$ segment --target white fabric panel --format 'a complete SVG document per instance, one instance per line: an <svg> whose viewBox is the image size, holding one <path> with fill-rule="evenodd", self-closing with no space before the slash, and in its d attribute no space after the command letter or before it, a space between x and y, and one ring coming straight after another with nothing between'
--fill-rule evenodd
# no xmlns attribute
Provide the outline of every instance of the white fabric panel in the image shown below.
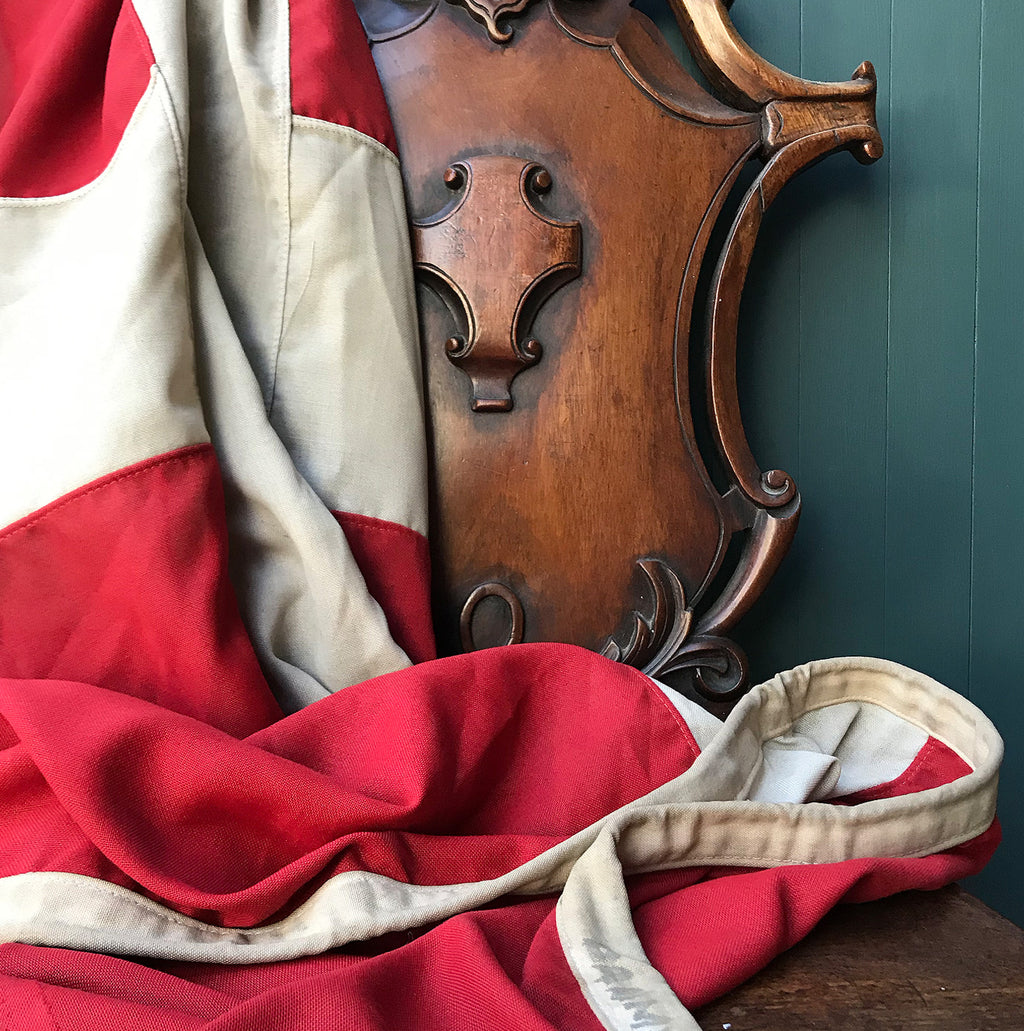
<svg viewBox="0 0 1024 1031"><path fill-rule="evenodd" d="M438 921L509 893L538 894L564 888L556 916L560 940L584 994L607 1029L634 1029L638 1009L667 1019L658 1027L691 1028L696 1026L647 959L632 924L622 873L721 864L751 867L838 862L857 857L925 856L974 838L988 828L994 816L1001 741L992 724L965 699L924 676L881 659L839 659L816 662L779 675L745 696L689 771L499 878L475 883L425 886L404 884L376 874L351 871L334 876L282 921L251 929L223 928L185 917L138 894L93 878L61 873L28 873L0 879L0 939L158 958L227 963L267 962L318 953L350 942ZM969 775L942 787L853 807L744 801L744 793L756 777L764 745L808 712L849 701L865 702L884 708L910 728L925 729L959 753L974 770ZM638 994L618 992L627 973Z"/></svg>
<svg viewBox="0 0 1024 1031"><path fill-rule="evenodd" d="M906 771L926 742L927 734L877 705L864 702L842 702L803 714L788 731L763 744L761 763L745 796L754 801L803 802L839 797L892 781ZM723 723L695 702L654 679L654 683L684 717L699 748L703 751L721 730Z"/></svg>
<svg viewBox="0 0 1024 1031"><path fill-rule="evenodd" d="M426 534L426 468L422 382L407 223L400 174L395 156L378 142L352 130L313 119L295 117L291 148L291 248L284 330L277 362L272 421L303 475L330 508L390 520Z"/></svg>
<svg viewBox="0 0 1024 1031"><path fill-rule="evenodd" d="M6 443L0 450L0 526L7 525L87 482L140 460L207 439L197 395L181 233L182 180L167 111L166 85L155 71L110 165L95 181L76 191L52 198L0 198L0 239L4 251L0 276L0 439Z"/></svg>
<svg viewBox="0 0 1024 1031"><path fill-rule="evenodd" d="M406 655L391 639L384 615L367 590L338 523L300 474L273 428L260 401L259 384L237 336L193 226L187 226L201 392L219 459L226 491L232 579L240 599L250 638L275 694L285 711L294 711L338 689L409 665Z"/></svg>
<svg viewBox="0 0 1024 1031"><path fill-rule="evenodd" d="M833 755L816 751L811 740L790 734L778 740L766 743L762 750L762 760L756 776L747 793L749 799L757 801L797 803L822 800L831 796L840 776L840 763Z"/></svg>
<svg viewBox="0 0 1024 1031"><path fill-rule="evenodd" d="M808 739L816 751L836 756L841 771L837 782L826 797L840 797L894 780L905 772L926 742L928 735L922 728L909 726L894 714L879 706L862 702L849 702L816 710L803 715L794 725L793 734Z"/></svg>
<svg viewBox="0 0 1024 1031"><path fill-rule="evenodd" d="M699 749L703 751L711 741L721 730L723 722L705 709L696 702L652 677L652 682L683 717Z"/></svg>
<svg viewBox="0 0 1024 1031"><path fill-rule="evenodd" d="M177 64L188 54L189 173L188 205L237 336L260 385L264 406L269 408L281 331L290 246L289 207L290 83L288 4L280 2L233 0L194 0L187 4L187 48L173 54Z"/></svg>
<svg viewBox="0 0 1024 1031"><path fill-rule="evenodd" d="M415 315L402 195L393 159L355 131L297 130L293 154L287 5L263 0L142 0L136 7L158 60L174 87L173 106L188 158L188 219L186 247L202 404L223 474L228 512L231 576L250 638L274 692L285 711L293 711L338 689L408 665L408 658L390 637L384 615L370 594L330 508L356 511L426 530L426 500L422 432L422 396L415 337ZM375 395L366 371L388 369ZM370 492L370 469L381 477ZM286 301L290 326L284 336Z"/></svg>
<svg viewBox="0 0 1024 1031"><path fill-rule="evenodd" d="M132 0L132 4L146 33L155 62L166 85L170 114L181 155L182 168L187 168L189 119L188 104L188 65L174 56L185 52L187 33L186 3L181 0Z"/></svg>

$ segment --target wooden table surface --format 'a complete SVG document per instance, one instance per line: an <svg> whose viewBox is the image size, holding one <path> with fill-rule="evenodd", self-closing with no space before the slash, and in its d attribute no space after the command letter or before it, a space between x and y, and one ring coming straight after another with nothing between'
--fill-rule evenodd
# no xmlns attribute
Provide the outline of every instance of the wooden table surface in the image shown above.
<svg viewBox="0 0 1024 1031"><path fill-rule="evenodd" d="M910 892L878 902L837 907L808 937L740 988L695 1013L703 1031L951 1031L1024 1031L1024 932L955 885L936 892Z"/></svg>

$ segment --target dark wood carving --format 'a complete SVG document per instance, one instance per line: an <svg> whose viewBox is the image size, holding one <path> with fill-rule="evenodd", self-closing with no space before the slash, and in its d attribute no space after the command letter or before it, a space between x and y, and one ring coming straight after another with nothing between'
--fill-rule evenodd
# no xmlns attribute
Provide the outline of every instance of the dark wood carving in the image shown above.
<svg viewBox="0 0 1024 1031"><path fill-rule="evenodd" d="M499 19L505 20L523 11L532 0L461 0L448 0L452 4L461 4L478 20L484 25L491 40L496 43L507 43L512 37L513 32L511 28L501 28L498 23Z"/></svg>
<svg viewBox="0 0 1024 1031"><path fill-rule="evenodd" d="M508 629L506 639L503 644L508 645L521 643L524 635L524 611L520 598L506 585L494 580L480 585L473 590L465 602L460 617L460 638L464 651L473 651L477 646L474 631L474 618L478 605L486 598L495 597L504 602L508 610Z"/></svg>
<svg viewBox="0 0 1024 1031"><path fill-rule="evenodd" d="M455 203L433 219L415 224L413 238L416 269L440 287L465 328L464 337L452 336L444 343L448 359L468 376L472 385L472 410L480 412L507 411L512 408L511 381L523 369L538 362L542 352L539 341L525 336L538 308L553 291L580 274L580 223L560 222L543 214L535 205L536 198L552 189L552 175L538 163L513 157L485 155L456 162L444 171L444 183L459 195Z"/></svg>
<svg viewBox="0 0 1024 1031"><path fill-rule="evenodd" d="M735 696L746 675L746 659L728 635L763 589L787 550L799 518L800 498L791 476L778 469L762 471L746 441L736 389L736 333L740 295L763 214L788 179L826 154L845 149L867 163L882 153L874 117L875 79L864 63L848 82L812 83L772 67L741 41L721 0L669 0L687 44L714 92L697 83L673 55L653 23L623 0L538 0L519 13L511 40L492 0L487 5L502 45L486 40L466 8L433 0L358 0L395 122L419 257L433 286L420 294L433 485L431 537L437 580L435 611L442 650L476 646L471 623L482 590L516 587L508 608L523 640L563 640L604 652L656 675L687 669L697 689L716 698ZM705 323L704 384L690 381L691 326L701 268L713 263ZM709 436L726 482L717 488L697 444L691 400L695 391L704 392ZM736 212L726 213L729 194L750 161L760 165ZM479 418L466 405L465 379L452 360L473 380L476 407L503 409L502 419ZM511 410L511 378L533 358L532 336L545 342L542 365L516 380ZM731 576L721 570L730 538L742 533L745 545ZM718 222L727 230L719 254L707 253ZM544 168L554 185L542 198L538 170Z"/></svg>
<svg viewBox="0 0 1024 1031"><path fill-rule="evenodd" d="M632 623L628 639L623 644L610 636L601 652L607 657L630 664L653 676L664 675L686 669L692 670L704 694L722 701L730 701L745 681L747 669L745 656L732 641L706 633L693 633L693 610L687 607L684 588L678 577L668 565L656 559L640 559L636 565L652 590L652 610L650 618L635 610L631 615Z"/></svg>

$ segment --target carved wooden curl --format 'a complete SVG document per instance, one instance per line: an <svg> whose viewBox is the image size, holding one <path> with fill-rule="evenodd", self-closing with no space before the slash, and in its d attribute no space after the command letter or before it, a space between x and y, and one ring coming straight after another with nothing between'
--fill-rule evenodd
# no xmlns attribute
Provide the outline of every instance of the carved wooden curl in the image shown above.
<svg viewBox="0 0 1024 1031"><path fill-rule="evenodd" d="M525 616L522 604L515 592L505 584L495 581L490 581L476 587L465 601L460 618L460 634L463 650L467 652L475 650L477 646L474 639L473 620L476 608L487 597L497 597L505 603L509 611L509 629L505 645L519 644L523 640Z"/></svg>
<svg viewBox="0 0 1024 1031"><path fill-rule="evenodd" d="M503 44L511 40L513 33L512 28L502 29L498 23L498 19L506 19L523 11L534 0L482 0L447 0L451 4L464 6L472 16L484 25L491 40L496 43Z"/></svg>
<svg viewBox="0 0 1024 1031"><path fill-rule="evenodd" d="M740 299L763 215L788 180L824 156L845 148L864 164L877 160L883 152L874 114L876 78L871 62L862 62L848 83L811 82L782 72L755 54L736 33L720 0L670 0L690 49L710 81L738 106L753 109L762 105L762 151L768 161L744 197L731 229L712 282L706 367L712 428L716 444L736 483L755 506L778 509L797 498L796 484L785 472L775 469L762 473L749 448L741 417L735 371Z"/></svg>
<svg viewBox="0 0 1024 1031"><path fill-rule="evenodd" d="M731 24L722 0L669 0L690 49L710 82L739 110L761 112L761 150L767 163L747 192L734 219L711 284L706 364L709 415L715 444L736 486L725 498L738 526L751 529L744 552L731 580L692 630L694 617L683 601L682 586L670 568L652 560L638 560L638 566L654 589L654 609L649 620L634 610L635 627L628 643L621 646L610 637L603 653L657 676L683 668L694 668L697 688L708 697L733 697L746 678L747 666L742 652L722 635L736 624L765 588L791 544L799 519L801 501L792 477L778 468L762 472L751 452L742 423L736 380L736 347L740 299L762 217L783 186L799 172L829 153L848 149L860 163L871 163L882 155L882 143L875 120L876 77L871 62L862 62L848 83L811 82L778 70L748 47ZM619 48L620 61L630 75L645 87L623 44L622 29L609 44ZM684 280L680 309L688 308L688 278Z"/></svg>
<svg viewBox="0 0 1024 1031"><path fill-rule="evenodd" d="M633 610L631 632L627 641L621 644L613 637L609 637L601 653L607 657L636 667L649 676L656 677L687 669L693 671L695 685L705 697L718 701L729 701L738 695L746 680L748 670L746 656L731 640L701 631L691 633L694 622L693 611L687 606L684 588L677 575L666 563L656 559L640 559L636 564L653 593L650 617Z"/></svg>

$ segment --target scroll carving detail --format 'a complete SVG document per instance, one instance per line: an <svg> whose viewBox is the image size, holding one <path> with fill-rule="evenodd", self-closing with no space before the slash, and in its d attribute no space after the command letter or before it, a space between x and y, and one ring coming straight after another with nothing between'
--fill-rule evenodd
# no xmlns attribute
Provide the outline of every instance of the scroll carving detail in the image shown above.
<svg viewBox="0 0 1024 1031"><path fill-rule="evenodd" d="M652 613L649 617L634 610L629 640L621 644L610 636L601 652L607 657L637 667L645 674L654 677L686 669L694 670L694 681L699 691L709 699L728 701L744 686L748 672L746 657L734 642L694 626L693 610L687 606L683 585L677 575L665 562L655 559L639 559L637 565L653 593Z"/></svg>
<svg viewBox="0 0 1024 1031"><path fill-rule="evenodd" d="M475 19L483 23L491 40L496 43L503 44L509 42L513 34L513 29L503 29L498 25L499 19L505 19L522 12L533 0L447 0L455 6L464 6Z"/></svg>
<svg viewBox="0 0 1024 1031"><path fill-rule="evenodd" d="M537 310L555 290L580 274L581 231L579 222L560 222L540 212L534 200L552 188L552 177L544 167L517 157L484 155L454 163L443 176L450 190L462 192L455 204L434 219L413 226L416 269L438 288L466 329L464 337L452 336L446 343L447 358L468 376L472 384L472 409L478 412L500 412L512 409L511 382L519 372L540 360L542 349L538 341L525 335Z"/></svg>
<svg viewBox="0 0 1024 1031"><path fill-rule="evenodd" d="M711 89L698 82L673 55L655 26L626 0L360 0L402 146L411 199L419 213L438 212L412 228L418 273L442 298L455 324L432 304L426 309L427 373L440 528L433 547L447 578L444 621L461 630L463 648L529 639L574 641L658 676L685 669L697 690L718 702L736 698L745 684L747 660L727 636L763 591L794 538L802 500L790 475L757 463L744 431L736 382L739 301L764 212L787 181L816 160L843 148L865 164L880 157L873 68L865 61L847 82L811 82L772 66L744 42L728 19L728 0L669 0L685 41ZM571 185L571 213L587 226L588 281L572 305L550 304L544 320L567 353L545 362L531 332L534 318L555 291L581 273L581 225L549 217L552 175L523 155L558 155L556 192ZM696 438L689 357L695 291L710 263L704 410L728 487L714 483ZM508 412L516 375L541 361L524 385L544 374L546 389L524 394L514 420L477 419L466 412L460 370L471 382L473 411ZM752 159L762 165L735 213L718 256L708 250L734 184ZM605 197L620 182L624 138L650 173L643 188ZM582 562L590 562L594 602L582 606L572 590ZM743 532L744 548L729 577L721 575L729 540ZM635 440L640 457L609 485L608 471ZM509 17L524 11L521 46L509 47ZM625 602L632 560L638 555L639 600ZM511 568L528 610L509 585L484 579ZM447 164L448 201L438 211L439 173ZM490 40L468 28L461 6L486 27ZM672 282L663 273L683 267L683 280Z"/></svg>

